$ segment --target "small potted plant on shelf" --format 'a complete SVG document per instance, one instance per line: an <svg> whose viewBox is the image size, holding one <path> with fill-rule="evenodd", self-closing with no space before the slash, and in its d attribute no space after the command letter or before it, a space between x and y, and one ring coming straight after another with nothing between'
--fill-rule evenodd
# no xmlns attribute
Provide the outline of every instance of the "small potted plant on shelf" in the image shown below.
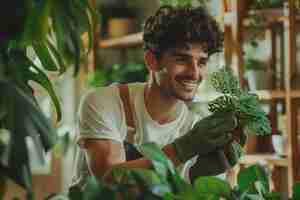
<svg viewBox="0 0 300 200"><path fill-rule="evenodd" d="M285 156L287 153L287 138L285 134L283 134L283 132L279 130L277 131L276 132L276 133L272 135L272 145L274 150L276 154L276 155L281 156Z"/></svg>
<svg viewBox="0 0 300 200"><path fill-rule="evenodd" d="M247 58L245 61L245 77L248 81L249 90L252 91L267 89L267 82L268 82L266 74L266 67L264 62L260 60L253 58Z"/></svg>
<svg viewBox="0 0 300 200"><path fill-rule="evenodd" d="M282 15L283 17L283 0L253 0L248 3L247 7L249 12L248 11L248 16L251 21L251 25L254 26L260 26L263 24L267 24L274 21L274 19L279 19Z"/></svg>
<svg viewBox="0 0 300 200"><path fill-rule="evenodd" d="M102 15L102 33L105 37L110 38L115 38L127 35L138 31L137 28L138 23L137 22L138 10L139 12L138 5L138 0L134 1L116 0L112 1L108 0L106 0L99 3L99 11Z"/></svg>

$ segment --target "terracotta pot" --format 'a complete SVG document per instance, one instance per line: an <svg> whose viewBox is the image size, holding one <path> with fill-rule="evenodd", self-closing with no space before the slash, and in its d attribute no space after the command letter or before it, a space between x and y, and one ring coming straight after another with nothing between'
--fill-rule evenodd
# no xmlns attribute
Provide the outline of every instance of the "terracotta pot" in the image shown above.
<svg viewBox="0 0 300 200"><path fill-rule="evenodd" d="M135 20L131 18L112 18L108 20L108 37L114 38L124 36L135 32Z"/></svg>

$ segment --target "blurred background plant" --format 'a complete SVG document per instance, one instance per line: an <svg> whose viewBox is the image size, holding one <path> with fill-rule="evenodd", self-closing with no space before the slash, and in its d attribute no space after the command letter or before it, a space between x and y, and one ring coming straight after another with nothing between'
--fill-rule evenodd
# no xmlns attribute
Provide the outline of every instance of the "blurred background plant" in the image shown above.
<svg viewBox="0 0 300 200"><path fill-rule="evenodd" d="M97 67L97 68L94 73L91 73L88 78L88 85L92 87L96 87L103 86L110 84L114 82L124 83L127 82L141 82L146 81L147 77L147 69L144 64L130 63L128 64L113 64L112 66L102 67Z"/></svg>
<svg viewBox="0 0 300 200"><path fill-rule="evenodd" d="M1 93L0 102L0 128L2 137L6 135L2 142L0 167L1 179L9 178L27 190L27 199L33 199L32 193L31 172L29 165L28 138L32 140L41 159L44 152L50 150L57 141L56 131L50 119L44 115L39 106L36 97L36 90L32 83L33 82L46 90L52 101L55 106L57 115L56 120L59 121L62 116L59 99L55 91L48 72L54 73L58 76L66 72L67 68L73 67L75 76L78 73L80 65L81 59L89 53L93 43L93 30L96 14L87 0L11 0L4 2L0 9L0 17L1 21L0 34L0 88ZM83 32L88 32L88 49L83 48L81 36Z"/></svg>
<svg viewBox="0 0 300 200"><path fill-rule="evenodd" d="M279 8L283 6L283 2L285 1L282 0L254 0L250 1L250 9L258 9L275 8Z"/></svg>

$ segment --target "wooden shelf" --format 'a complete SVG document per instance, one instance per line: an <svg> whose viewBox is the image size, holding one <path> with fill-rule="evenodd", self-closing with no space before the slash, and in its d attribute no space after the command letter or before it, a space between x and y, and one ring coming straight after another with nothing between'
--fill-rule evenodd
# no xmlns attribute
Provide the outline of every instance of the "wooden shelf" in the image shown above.
<svg viewBox="0 0 300 200"><path fill-rule="evenodd" d="M99 48L124 48L141 46L143 42L143 37L142 39L143 34L142 32L138 32L140 33L131 34L123 37L110 39L105 40L101 40L99 43Z"/></svg>
<svg viewBox="0 0 300 200"><path fill-rule="evenodd" d="M263 22L262 26L267 26L271 24L277 23L281 23L285 21L288 21L288 17L286 16L284 16L283 9L284 8L276 8L278 9L272 8L274 9L272 9L252 10L244 20L243 18L243 25L247 27L248 26L251 24L251 20L249 16L256 16L264 18L264 22ZM298 13L296 16L296 21L299 22L300 20L300 16Z"/></svg>
<svg viewBox="0 0 300 200"><path fill-rule="evenodd" d="M264 25L269 25L267 24L282 22L284 18L283 11L284 10L280 8L278 9L266 9L256 10L252 10L249 12L248 17L243 20L243 25L245 26L249 26L250 24L251 19L249 18L252 16L262 17L264 20Z"/></svg>
<svg viewBox="0 0 300 200"><path fill-rule="evenodd" d="M271 165L286 167L288 166L288 162L287 158L283 157L279 157L278 155L274 154L250 154L242 156L239 162L240 164L249 165L257 163L265 162Z"/></svg>
<svg viewBox="0 0 300 200"><path fill-rule="evenodd" d="M300 90L299 89L297 90L292 90L291 93L291 97L294 98L300 98Z"/></svg>
<svg viewBox="0 0 300 200"><path fill-rule="evenodd" d="M265 100L280 99L284 99L286 96L286 91L282 90L258 90L260 91L255 91L255 94L257 94L260 100ZM293 98L300 98L300 90L298 89L296 90L292 90L290 95L292 99Z"/></svg>
<svg viewBox="0 0 300 200"><path fill-rule="evenodd" d="M264 100L281 99L285 98L286 92L282 90L258 90L260 91L255 91L255 95L256 93L259 97L259 99Z"/></svg>

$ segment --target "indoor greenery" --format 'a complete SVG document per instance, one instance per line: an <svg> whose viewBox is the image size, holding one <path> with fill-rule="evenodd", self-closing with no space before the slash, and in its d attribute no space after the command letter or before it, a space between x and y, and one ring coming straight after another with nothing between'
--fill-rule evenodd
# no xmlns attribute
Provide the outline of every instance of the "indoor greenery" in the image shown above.
<svg viewBox="0 0 300 200"><path fill-rule="evenodd" d="M245 70L265 70L266 68L265 64L261 61L257 59L253 58L246 58L245 63Z"/></svg>
<svg viewBox="0 0 300 200"><path fill-rule="evenodd" d="M257 96L248 92L240 87L239 81L230 69L223 68L210 74L208 78L209 82L218 93L224 94L209 102L208 107L209 111L213 113L220 112L234 112L236 117L238 121L239 127L243 130L240 135L238 141L233 141L229 147L229 161L231 164L233 166L242 154L242 146L246 143L247 135L251 133L258 135L266 135L271 133L271 128L269 120L264 112L261 107Z"/></svg>
<svg viewBox="0 0 300 200"><path fill-rule="evenodd" d="M1 21L0 34L0 88L1 93L0 100L0 155L1 179L9 178L26 189L28 193L28 199L32 199L31 184L31 173L28 162L29 158L26 141L26 137L31 137L38 148L40 156L47 151L55 144L57 136L53 127L49 119L45 117L38 105L35 95L35 91L30 82L36 82L47 91L51 98L56 108L58 122L61 118L61 112L58 98L48 77L47 72L61 74L65 72L69 66L74 66L74 74L78 73L80 62L82 57L87 54L93 43L93 19L95 19L95 14L88 0L10 0L4 2L0 9L0 17ZM89 33L89 49L83 51L81 35L84 31Z"/></svg>
<svg viewBox="0 0 300 200"><path fill-rule="evenodd" d="M97 67L97 68L94 73L89 75L88 80L88 85L92 87L96 87L103 86L110 84L114 82L124 83L133 82L142 82L146 81L147 77L147 69L144 64L133 63L129 63L127 64L115 64L111 66L103 67Z"/></svg>
<svg viewBox="0 0 300 200"><path fill-rule="evenodd" d="M198 4L203 5L204 5L208 2L210 1L206 0L195 0L197 1L191 0L160 0L160 4L163 5L181 6L190 6L194 5L195 2L198 2Z"/></svg>
<svg viewBox="0 0 300 200"><path fill-rule="evenodd" d="M69 197L60 195L53 197L53 199L68 200L89 200L108 199L112 200L121 198L127 200L135 199L152 200L218 200L222 199L227 200L279 200L288 199L280 193L270 191L269 177L264 168L259 165L253 165L247 168L240 170L237 176L237 184L233 187L226 181L216 177L200 177L195 181L193 185L187 183L184 179L180 177L176 169L166 155L160 150L158 146L152 143L148 143L141 146L140 149L144 157L152 161L153 169L127 168L114 168L112 172L113 176L111 184L105 184L96 180L96 178L91 176L88 180L84 188L76 193ZM300 183L296 183L293 189L293 197L289 200L295 200L300 198Z"/></svg>
<svg viewBox="0 0 300 200"><path fill-rule="evenodd" d="M283 6L283 0L251 0L250 3L250 8L253 9L258 9L275 8L279 8Z"/></svg>

